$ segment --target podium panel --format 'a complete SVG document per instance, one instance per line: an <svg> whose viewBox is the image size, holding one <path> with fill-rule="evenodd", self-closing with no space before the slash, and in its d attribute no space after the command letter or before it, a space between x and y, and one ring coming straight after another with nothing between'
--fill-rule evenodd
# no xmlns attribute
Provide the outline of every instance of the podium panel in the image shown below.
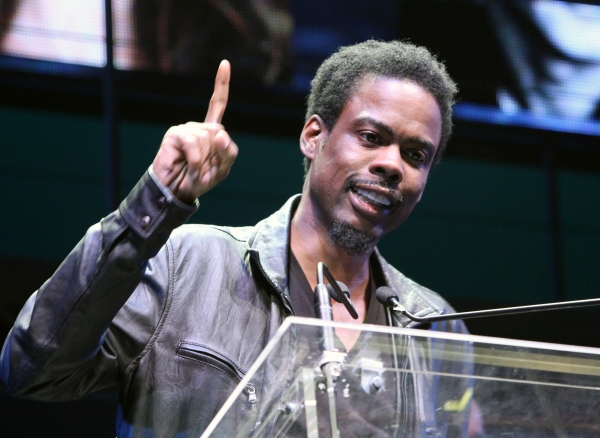
<svg viewBox="0 0 600 438"><path fill-rule="evenodd" d="M201 437L448 437L600 437L600 349L541 343L422 330L394 328L361 324L329 323L314 319L290 317L283 324L210 425ZM348 353L338 341L334 350L324 352L322 339L334 335L336 329L355 330L361 332L357 342Z"/></svg>

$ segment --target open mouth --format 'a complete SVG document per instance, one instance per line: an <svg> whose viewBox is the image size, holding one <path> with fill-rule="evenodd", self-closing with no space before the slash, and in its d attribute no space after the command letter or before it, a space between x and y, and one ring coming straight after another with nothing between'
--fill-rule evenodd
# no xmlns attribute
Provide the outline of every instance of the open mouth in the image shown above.
<svg viewBox="0 0 600 438"><path fill-rule="evenodd" d="M351 189L363 201L378 207L386 209L390 209L394 205L390 199L382 194L369 190L361 188L354 187Z"/></svg>
<svg viewBox="0 0 600 438"><path fill-rule="evenodd" d="M350 191L361 201L375 210L370 213L381 213L381 211L390 212L397 208L403 201L403 197L389 184L384 181L362 180L353 175L347 180L346 187L347 191Z"/></svg>

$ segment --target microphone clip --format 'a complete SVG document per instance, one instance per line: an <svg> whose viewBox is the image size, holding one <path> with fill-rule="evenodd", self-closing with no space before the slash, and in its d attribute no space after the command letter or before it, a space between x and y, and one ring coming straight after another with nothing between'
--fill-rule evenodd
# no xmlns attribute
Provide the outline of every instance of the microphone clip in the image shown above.
<svg viewBox="0 0 600 438"><path fill-rule="evenodd" d="M358 314L353 304L350 299L350 293L347 287L341 282L335 280L335 279L323 262L319 262L317 266L317 282L319 285L323 284L326 277L329 283L327 287L329 295L336 301L342 303L352 317L354 319L358 319Z"/></svg>

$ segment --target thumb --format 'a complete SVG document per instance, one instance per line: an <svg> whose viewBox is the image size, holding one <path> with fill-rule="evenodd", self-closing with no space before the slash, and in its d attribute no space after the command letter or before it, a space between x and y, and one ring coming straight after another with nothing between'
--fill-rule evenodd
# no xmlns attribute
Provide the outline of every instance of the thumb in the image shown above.
<svg viewBox="0 0 600 438"><path fill-rule="evenodd" d="M214 143L216 151L219 155L227 150L232 141L228 133L224 130L218 131L213 140L213 145Z"/></svg>
<svg viewBox="0 0 600 438"><path fill-rule="evenodd" d="M226 176L238 153L238 148L226 131L222 130L215 135L213 142L220 166L219 167L219 173L221 177Z"/></svg>

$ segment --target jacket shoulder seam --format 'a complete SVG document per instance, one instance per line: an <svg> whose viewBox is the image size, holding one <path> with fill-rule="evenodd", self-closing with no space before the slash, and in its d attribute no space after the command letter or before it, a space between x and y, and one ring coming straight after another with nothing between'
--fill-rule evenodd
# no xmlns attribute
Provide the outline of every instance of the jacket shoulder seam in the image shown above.
<svg viewBox="0 0 600 438"><path fill-rule="evenodd" d="M218 231L222 232L228 235L235 240L239 242L246 242L248 241L247 237L246 239L242 239L236 236L232 233L230 232L228 228L216 226L214 225L207 225L207 227L211 228Z"/></svg>
<svg viewBox="0 0 600 438"><path fill-rule="evenodd" d="M204 228L208 228L219 232L227 235L233 239L241 243L244 243L248 241L248 238L243 239L236 235L230 231L229 232L229 227L223 227L215 225L199 224L188 224L190 225L186 225L186 227L194 228L195 227Z"/></svg>

